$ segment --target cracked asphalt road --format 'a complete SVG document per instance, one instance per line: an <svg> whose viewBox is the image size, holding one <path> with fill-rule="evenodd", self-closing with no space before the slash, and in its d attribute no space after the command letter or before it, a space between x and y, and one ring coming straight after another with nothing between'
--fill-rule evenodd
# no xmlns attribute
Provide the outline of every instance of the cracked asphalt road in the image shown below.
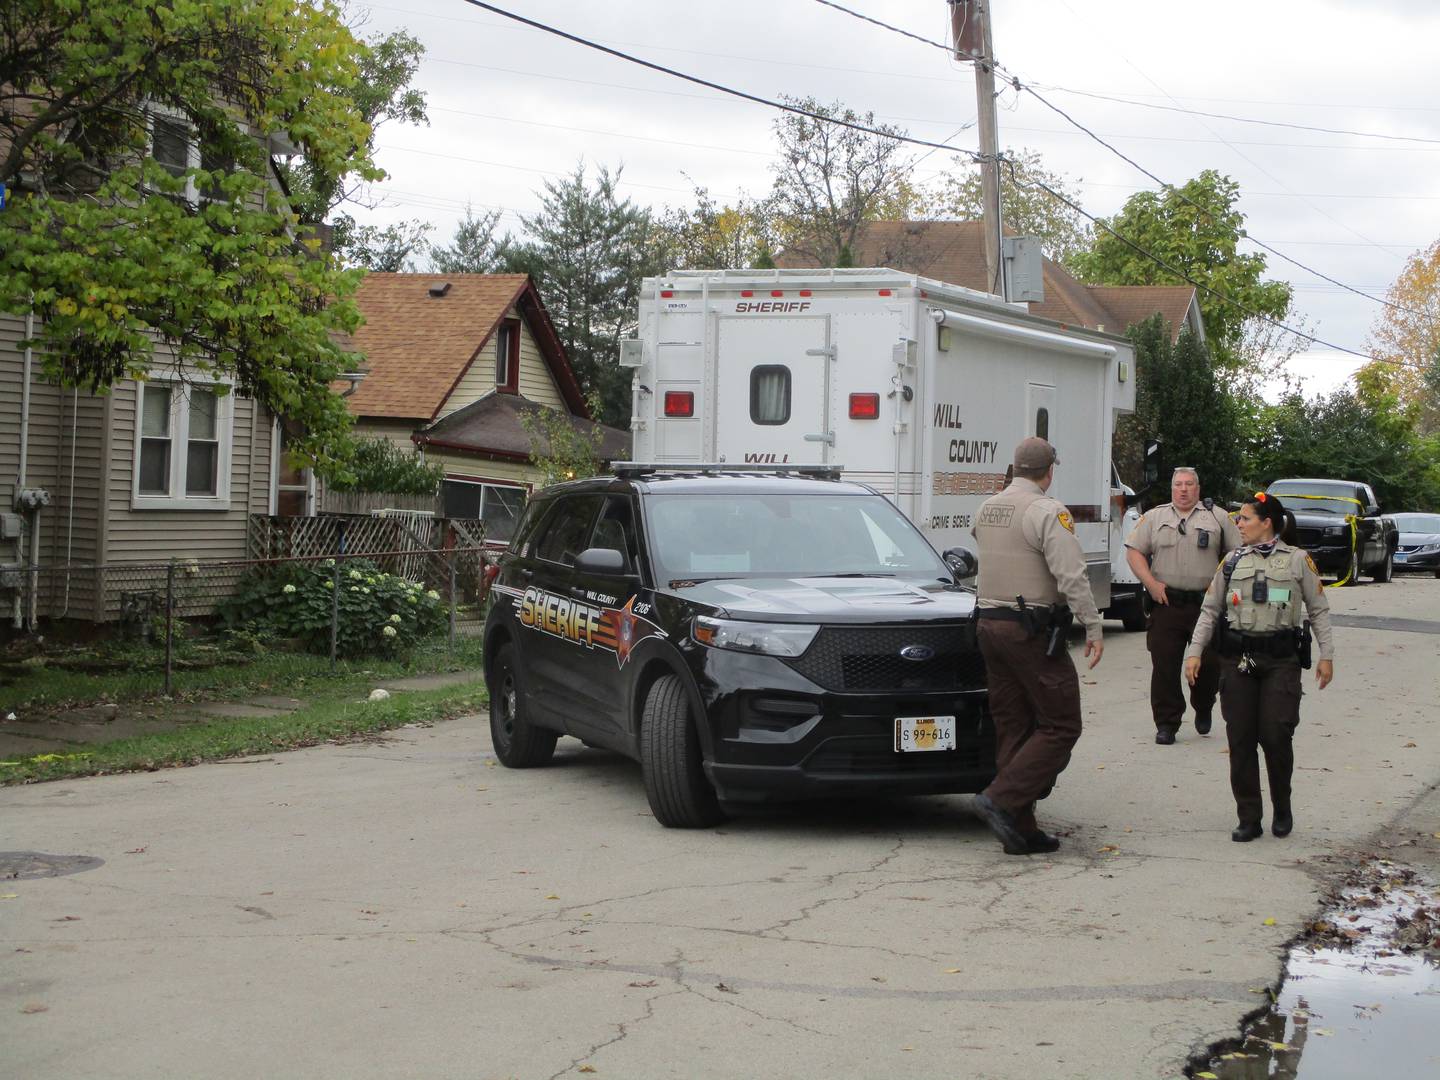
<svg viewBox="0 0 1440 1080"><path fill-rule="evenodd" d="M1337 683L1321 695L1308 691L1297 741L1296 834L1235 846L1223 740L1185 730L1174 748L1153 745L1143 639L1111 626L1105 660L1084 685L1087 732L1041 819L1066 840L1056 857L1007 858L957 797L808 807L736 820L711 832L664 831L649 816L636 766L565 740L554 767L517 773L496 766L479 717L401 733L381 744L323 747L258 761L0 790L0 850L98 856L104 864L69 876L0 882L0 1037L7 1075L31 1077L415 1077L518 1078L945 1077L1175 1077L1191 1051L1231 1033L1279 976L1284 945L1314 912L1322 889L1357 852L1388 843L1391 858L1433 857L1440 841L1414 826L1416 806L1434 804L1440 757L1433 707L1440 687L1432 636L1359 626L1338 627ZM1337 612L1430 620L1440 608L1440 581L1427 577L1330 593Z"/></svg>

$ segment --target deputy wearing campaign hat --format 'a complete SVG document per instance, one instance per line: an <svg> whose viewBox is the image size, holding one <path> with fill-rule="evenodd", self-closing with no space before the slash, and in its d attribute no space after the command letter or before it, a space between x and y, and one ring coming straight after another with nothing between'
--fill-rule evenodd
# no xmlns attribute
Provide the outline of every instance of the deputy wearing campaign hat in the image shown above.
<svg viewBox="0 0 1440 1080"><path fill-rule="evenodd" d="M1016 446L1011 485L981 505L973 531L978 545L978 640L987 665L990 709L995 724L997 777L974 801L974 808L1011 855L1052 852L1060 841L1039 829L1034 803L1048 795L1081 733L1079 678L1066 647L1065 633L1073 616L1086 627L1085 655L1093 668L1103 653L1101 622L1090 587L1084 556L1068 508L1047 495L1059 459L1054 447L1044 439L1031 436Z"/></svg>

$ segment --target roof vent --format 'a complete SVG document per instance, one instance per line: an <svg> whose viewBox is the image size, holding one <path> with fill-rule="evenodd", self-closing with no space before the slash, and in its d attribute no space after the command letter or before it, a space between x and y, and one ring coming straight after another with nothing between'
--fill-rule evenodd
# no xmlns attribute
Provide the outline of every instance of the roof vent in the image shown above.
<svg viewBox="0 0 1440 1080"><path fill-rule="evenodd" d="M442 298L447 295L451 287L451 283L449 281L431 284L428 289L429 296L432 298Z"/></svg>

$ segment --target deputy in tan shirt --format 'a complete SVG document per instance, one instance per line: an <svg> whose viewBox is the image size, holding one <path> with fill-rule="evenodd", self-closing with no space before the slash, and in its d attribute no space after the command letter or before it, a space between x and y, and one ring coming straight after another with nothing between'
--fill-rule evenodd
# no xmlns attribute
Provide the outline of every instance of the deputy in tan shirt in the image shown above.
<svg viewBox="0 0 1440 1080"><path fill-rule="evenodd" d="M1066 606L1087 629L1084 653L1093 669L1103 653L1100 618L1090 588L1083 554L1067 507L1047 495L1058 459L1053 446L1044 439L1028 438L1015 450L1013 483L981 506L973 531L979 547L979 643L987 665L990 710L996 729L996 779L974 800L975 809L1011 855L1046 853L1058 849L1059 840L1040 830L1034 814L1036 802L1048 795L1081 733L1079 680L1063 639L1064 623L1052 634L1055 613ZM1053 635L1056 647L1047 648Z"/></svg>
<svg viewBox="0 0 1440 1080"><path fill-rule="evenodd" d="M1145 513L1126 541L1128 563L1153 601L1147 624L1147 646L1152 658L1150 697L1158 745L1173 745L1185 715L1185 698L1180 674L1186 646L1198 618L1205 591L1225 554L1241 546L1240 535L1230 515L1202 499L1198 475L1193 468L1177 468L1172 478L1172 500ZM1213 648L1205 652L1200 675L1189 691L1198 734L1209 734L1221 670Z"/></svg>

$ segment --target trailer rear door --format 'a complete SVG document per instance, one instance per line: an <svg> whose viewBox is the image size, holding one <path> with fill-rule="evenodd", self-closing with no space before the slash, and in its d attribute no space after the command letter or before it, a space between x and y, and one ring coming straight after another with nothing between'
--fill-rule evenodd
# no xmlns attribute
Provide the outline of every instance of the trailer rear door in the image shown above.
<svg viewBox="0 0 1440 1080"><path fill-rule="evenodd" d="M829 404L831 373L829 316L786 316L782 318L722 316L718 321L714 409L709 417L717 454L730 463L809 463L829 461L833 438Z"/></svg>

